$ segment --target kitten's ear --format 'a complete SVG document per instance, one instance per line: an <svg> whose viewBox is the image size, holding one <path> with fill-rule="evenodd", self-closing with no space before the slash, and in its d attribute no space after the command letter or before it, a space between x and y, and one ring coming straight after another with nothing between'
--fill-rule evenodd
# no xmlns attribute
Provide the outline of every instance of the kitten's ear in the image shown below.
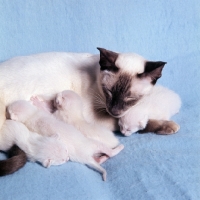
<svg viewBox="0 0 200 200"><path fill-rule="evenodd" d="M151 79L151 83L154 84L156 83L158 79L162 76L162 71L166 63L167 62L157 61L158 62L147 61L145 65L145 69L143 73L142 74L138 74L138 77L144 78L145 77L149 77Z"/></svg>
<svg viewBox="0 0 200 200"><path fill-rule="evenodd" d="M9 113L10 117L10 119L17 121L18 119L17 115L13 113Z"/></svg>
<svg viewBox="0 0 200 200"><path fill-rule="evenodd" d="M103 70L107 70L109 71L116 72L120 69L115 66L115 62L118 56L118 53L107 50L103 48L97 48L100 52L100 59L99 63L101 67L100 69Z"/></svg>
<svg viewBox="0 0 200 200"><path fill-rule="evenodd" d="M63 93L58 93L55 99L55 106L58 107L56 108L61 107L63 101L62 94Z"/></svg>
<svg viewBox="0 0 200 200"><path fill-rule="evenodd" d="M143 119L139 121L139 126L140 130L145 128L147 124L148 120L148 115L145 115Z"/></svg>
<svg viewBox="0 0 200 200"><path fill-rule="evenodd" d="M52 162L52 160L51 159L47 159L43 161L42 165L47 168L49 168L51 166Z"/></svg>

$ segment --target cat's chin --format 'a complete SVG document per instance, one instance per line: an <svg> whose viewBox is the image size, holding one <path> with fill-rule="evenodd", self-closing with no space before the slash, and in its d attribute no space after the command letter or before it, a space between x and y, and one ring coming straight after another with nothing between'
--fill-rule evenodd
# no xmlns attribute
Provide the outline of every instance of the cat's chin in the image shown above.
<svg viewBox="0 0 200 200"><path fill-rule="evenodd" d="M108 115L110 115L115 118L120 118L124 116L127 112L127 111L124 112L117 115L115 115L112 113L108 111L108 109L105 110L110 114Z"/></svg>

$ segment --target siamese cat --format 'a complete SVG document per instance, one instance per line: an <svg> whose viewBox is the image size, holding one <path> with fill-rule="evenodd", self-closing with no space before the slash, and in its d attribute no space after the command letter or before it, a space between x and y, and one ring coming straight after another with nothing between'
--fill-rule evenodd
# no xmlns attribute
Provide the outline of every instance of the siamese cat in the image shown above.
<svg viewBox="0 0 200 200"><path fill-rule="evenodd" d="M17 101L9 105L7 109L11 119L17 121L24 123L28 128L30 130L38 133L44 136L48 136L50 137L59 135L58 136L60 139L66 146L68 150L69 158L72 162L73 161L85 164L93 168L102 173L104 182L106 179L106 170L100 166L99 162L95 159L96 155L104 154L109 157L112 157L118 154L124 147L123 145L118 145L116 148L112 149L102 143L98 142L98 141L87 138L71 125L65 123L57 119L51 114L39 109L28 101L20 100L22 101Z"/></svg>
<svg viewBox="0 0 200 200"><path fill-rule="evenodd" d="M34 132L30 132L27 127L23 124L12 120L6 120L2 128L2 133L0 136L0 144L1 148L3 151L7 151L9 149L15 144L21 148L25 153L28 160L34 162L39 162L45 167L49 167L52 165L60 165L68 161L69 157L67 149L65 145L55 137L51 138L42 136Z"/></svg>
<svg viewBox="0 0 200 200"><path fill-rule="evenodd" d="M123 116L119 119L119 123L121 134L122 132L125 136L129 136L133 133L144 129L149 119L162 120L168 120L174 115L179 112L181 105L181 100L179 96L179 95L174 92L173 91L161 86L154 86L153 90L152 91L149 95L144 96L137 104L130 108L128 112Z"/></svg>
<svg viewBox="0 0 200 200"><path fill-rule="evenodd" d="M119 130L117 118L122 117L134 105L139 102L142 97L151 93L152 89L157 81L161 76L163 67L166 63L161 61L155 62L147 60L141 56L134 53L117 53L99 47L100 55L94 55L86 53L45 53L34 55L14 58L0 64L0 126L1 127L5 120L5 110L6 106L19 99L28 100L33 96L42 95L48 95L50 100L54 99L56 94L65 90L72 90L82 97L84 108L83 113L86 120L92 123L97 123L108 128L113 131ZM172 121L149 119L148 123L144 131L149 132L169 133L178 131L179 126Z"/></svg>

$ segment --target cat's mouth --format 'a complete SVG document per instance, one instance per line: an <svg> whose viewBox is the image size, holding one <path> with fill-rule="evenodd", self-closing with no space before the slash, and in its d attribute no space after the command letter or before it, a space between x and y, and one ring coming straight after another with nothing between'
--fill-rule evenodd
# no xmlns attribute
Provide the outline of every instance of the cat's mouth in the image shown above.
<svg viewBox="0 0 200 200"><path fill-rule="evenodd" d="M106 109L109 114L110 115L115 118L120 118L126 114L126 110L125 113L123 110L123 112L119 110L113 110L115 111L111 110L110 110L106 108Z"/></svg>

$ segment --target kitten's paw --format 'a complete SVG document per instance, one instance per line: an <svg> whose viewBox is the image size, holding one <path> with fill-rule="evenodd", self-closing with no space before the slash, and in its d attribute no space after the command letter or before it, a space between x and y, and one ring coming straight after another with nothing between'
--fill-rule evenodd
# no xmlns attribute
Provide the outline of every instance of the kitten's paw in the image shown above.
<svg viewBox="0 0 200 200"><path fill-rule="evenodd" d="M32 96L30 99L30 101L32 101L34 103L38 103L42 101L43 101L40 97L36 96Z"/></svg>
<svg viewBox="0 0 200 200"><path fill-rule="evenodd" d="M132 135L132 132L127 132L123 133L123 135L127 137Z"/></svg>

